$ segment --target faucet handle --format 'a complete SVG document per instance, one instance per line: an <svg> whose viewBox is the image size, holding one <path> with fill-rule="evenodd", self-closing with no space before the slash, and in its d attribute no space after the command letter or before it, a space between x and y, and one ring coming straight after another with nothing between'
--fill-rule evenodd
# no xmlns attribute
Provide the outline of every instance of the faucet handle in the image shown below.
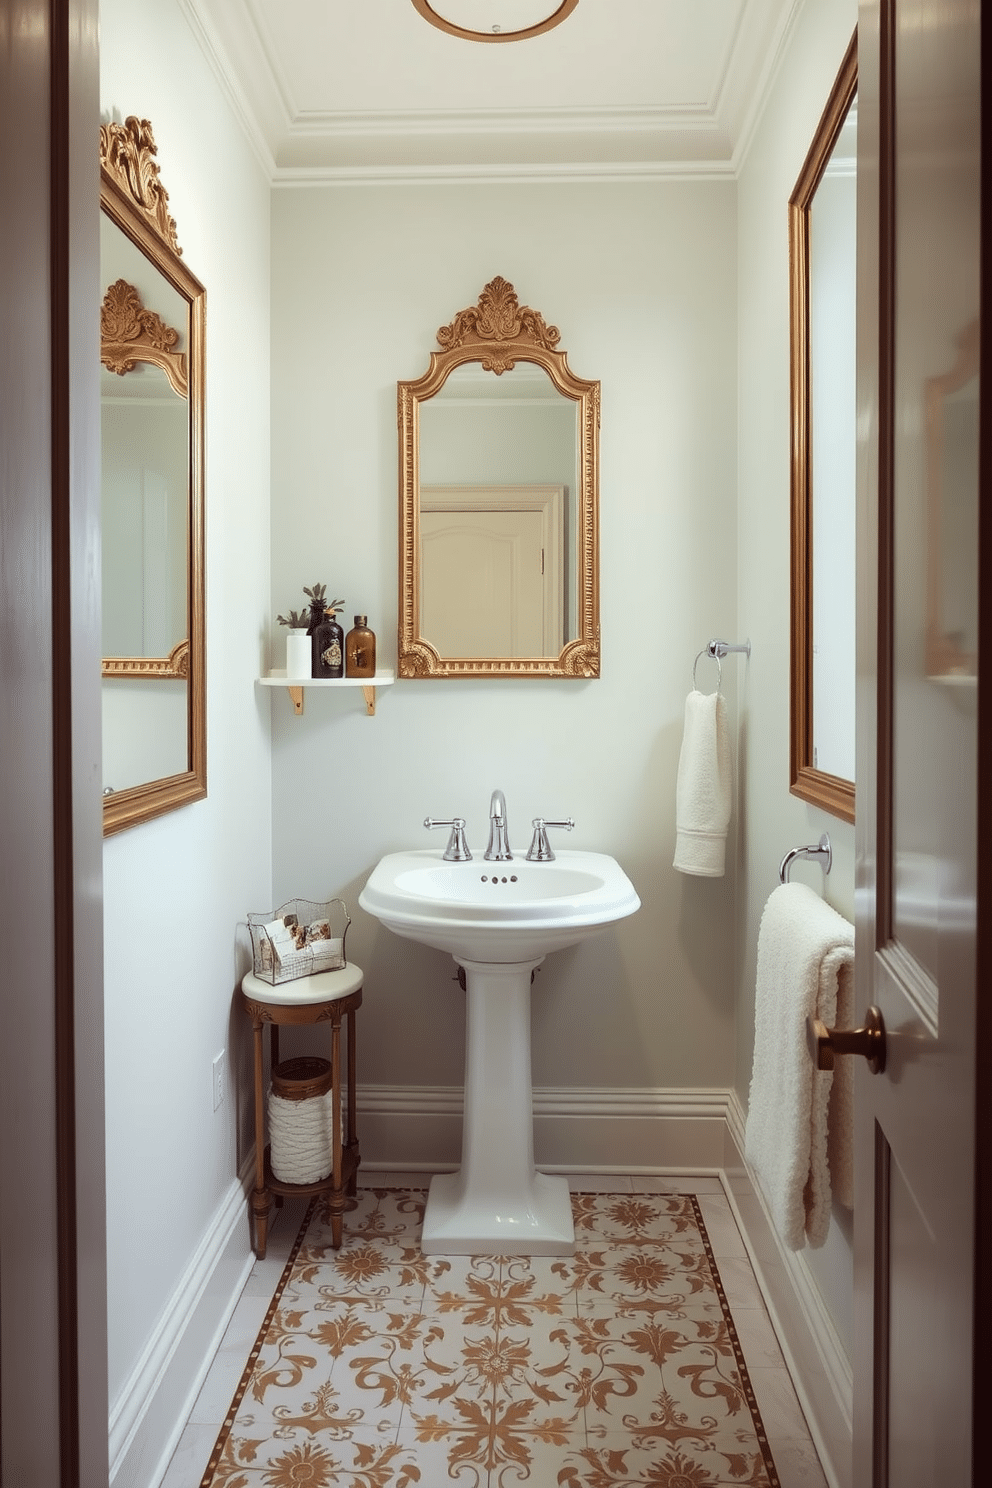
<svg viewBox="0 0 992 1488"><path fill-rule="evenodd" d="M445 861L470 861L472 857L465 838L465 819L460 817L445 820L428 817L424 820L424 828L431 829L439 827L451 827L451 832L443 857Z"/></svg>
<svg viewBox="0 0 992 1488"><path fill-rule="evenodd" d="M526 855L526 860L539 862L553 861L555 856L548 839L546 829L550 827L572 830L574 826L574 820L570 818L562 821L548 821L539 817L532 820L534 833L530 847Z"/></svg>

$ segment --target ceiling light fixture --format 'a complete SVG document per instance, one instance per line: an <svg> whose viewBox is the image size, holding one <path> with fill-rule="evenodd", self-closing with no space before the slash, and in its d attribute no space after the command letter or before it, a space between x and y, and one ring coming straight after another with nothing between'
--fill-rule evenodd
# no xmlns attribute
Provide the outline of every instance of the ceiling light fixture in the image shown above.
<svg viewBox="0 0 992 1488"><path fill-rule="evenodd" d="M576 7L578 0L412 0L414 7L423 18L438 29L466 40L491 43L502 43L524 40L544 33L560 25Z"/></svg>

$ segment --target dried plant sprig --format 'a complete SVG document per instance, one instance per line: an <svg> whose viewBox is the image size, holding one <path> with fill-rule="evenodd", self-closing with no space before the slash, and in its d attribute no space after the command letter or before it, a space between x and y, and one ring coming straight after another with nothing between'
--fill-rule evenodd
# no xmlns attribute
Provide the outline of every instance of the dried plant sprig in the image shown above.
<svg viewBox="0 0 992 1488"><path fill-rule="evenodd" d="M278 623L295 629L306 628L309 623L310 613L308 607L298 612L294 609L290 609L288 617L281 615L276 616Z"/></svg>
<svg viewBox="0 0 992 1488"><path fill-rule="evenodd" d="M303 591L310 599L312 605L319 606L323 606L325 602L326 590L326 584L320 583L315 583L312 588L303 585Z"/></svg>
<svg viewBox="0 0 992 1488"><path fill-rule="evenodd" d="M325 613L332 616L344 609L344 599L333 599L325 608Z"/></svg>

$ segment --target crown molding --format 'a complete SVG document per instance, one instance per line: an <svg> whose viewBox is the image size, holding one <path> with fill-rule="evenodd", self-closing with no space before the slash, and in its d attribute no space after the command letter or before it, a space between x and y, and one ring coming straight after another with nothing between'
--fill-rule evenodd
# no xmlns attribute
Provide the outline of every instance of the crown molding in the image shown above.
<svg viewBox="0 0 992 1488"><path fill-rule="evenodd" d="M392 135L400 139L411 134L458 137L481 134L510 135L553 135L570 134L619 135L680 132L705 133L716 129L716 118L708 107L549 108L448 110L300 112L289 126L290 136L342 137Z"/></svg>
<svg viewBox="0 0 992 1488"><path fill-rule="evenodd" d="M257 61L249 56L247 68L234 65L233 57L241 63L245 51L251 53L258 42L257 31L246 34L229 25L222 36L213 21L213 8L209 12L201 0L178 0L178 4L202 53L217 81L266 178L272 182L276 168L275 154L270 141L277 139L288 129L291 118L267 68L258 69ZM239 81L247 69L252 79L251 97Z"/></svg>
<svg viewBox="0 0 992 1488"><path fill-rule="evenodd" d="M741 60L726 76L724 94L719 100L717 113L733 133L735 173L739 175L755 137L789 46L804 0L792 0L786 8L775 0L757 0L766 13L763 27L753 23L741 36ZM750 16L751 7L744 15Z"/></svg>
<svg viewBox="0 0 992 1488"><path fill-rule="evenodd" d="M295 189L318 186L327 187L465 186L520 185L641 184L669 181L735 181L737 173L731 161L686 161L611 162L523 165L383 166L379 167L327 166L277 168L272 179L273 189Z"/></svg>
<svg viewBox="0 0 992 1488"><path fill-rule="evenodd" d="M299 108L256 0L179 0L179 5L271 185L400 185L607 181L736 178L762 114L802 0L747 0L726 51L712 98L697 106L676 108L486 108L466 110L307 111ZM467 154L466 141L477 153L474 161L451 158Z"/></svg>

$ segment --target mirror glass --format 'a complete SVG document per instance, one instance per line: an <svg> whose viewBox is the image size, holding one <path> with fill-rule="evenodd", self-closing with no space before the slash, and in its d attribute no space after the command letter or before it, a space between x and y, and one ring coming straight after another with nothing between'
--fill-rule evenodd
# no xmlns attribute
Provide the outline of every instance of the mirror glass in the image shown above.
<svg viewBox="0 0 992 1488"><path fill-rule="evenodd" d="M792 359L792 586L791 789L794 794L848 820L854 821L855 731L855 675L856 306L857 76L856 44L852 40L789 205Z"/></svg>
<svg viewBox="0 0 992 1488"><path fill-rule="evenodd" d="M975 686L978 669L978 555L974 541L979 493L979 388L980 326L975 320L958 336L955 361L945 374L928 381L926 392L927 505L927 546L926 675L939 681Z"/></svg>
<svg viewBox="0 0 992 1488"><path fill-rule="evenodd" d="M489 312L482 326L488 338L469 335L455 347L446 344L465 315L479 322L479 310L465 311L437 336L445 350L432 355L432 368L420 382L399 384L401 450L402 544L399 675L598 675L598 552L596 544L598 424L598 385L573 378L557 345L557 333L534 312L518 306L512 287L497 279L484 289L479 305L488 311L497 298L506 311L504 322Z"/></svg>
<svg viewBox="0 0 992 1488"><path fill-rule="evenodd" d="M154 143L146 120L101 129L101 360L104 834L128 827L205 795L202 527L203 289L181 262L154 161Z"/></svg>
<svg viewBox="0 0 992 1488"><path fill-rule="evenodd" d="M577 404L556 389L544 369L522 362L499 377L472 363L456 367L436 396L420 408L420 606L422 634L441 655L455 659L481 655L557 657L566 642L576 637L576 494L578 478Z"/></svg>

